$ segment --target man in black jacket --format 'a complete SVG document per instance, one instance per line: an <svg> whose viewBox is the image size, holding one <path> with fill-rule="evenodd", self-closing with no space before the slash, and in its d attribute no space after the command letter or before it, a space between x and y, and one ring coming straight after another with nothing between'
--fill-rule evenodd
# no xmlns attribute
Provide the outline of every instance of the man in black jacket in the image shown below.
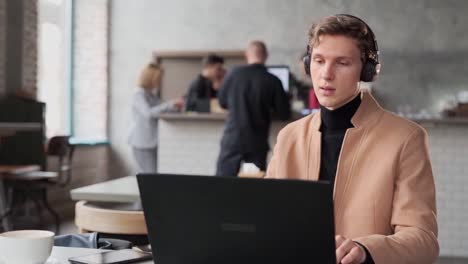
<svg viewBox="0 0 468 264"><path fill-rule="evenodd" d="M209 109L203 109L202 105L205 104L209 107L209 102L211 98L217 98L217 91L219 87L218 82L222 80L224 72L223 63L224 65L224 59L216 54L210 54L203 59L203 68L201 73L197 77L190 85L187 93L186 102L186 111L209 111Z"/></svg>
<svg viewBox="0 0 468 264"><path fill-rule="evenodd" d="M264 64L268 56L267 48L262 41L253 41L247 46L246 57L248 65L236 68L227 76L219 91L218 96L221 107L228 109L228 115L223 136L221 142L221 149L217 164L216 176L237 176L242 161L254 163L259 168L264 171L266 167L266 159L269 148L268 139L272 113L282 120L288 119L290 115L290 107L288 98L279 79L268 72Z"/></svg>

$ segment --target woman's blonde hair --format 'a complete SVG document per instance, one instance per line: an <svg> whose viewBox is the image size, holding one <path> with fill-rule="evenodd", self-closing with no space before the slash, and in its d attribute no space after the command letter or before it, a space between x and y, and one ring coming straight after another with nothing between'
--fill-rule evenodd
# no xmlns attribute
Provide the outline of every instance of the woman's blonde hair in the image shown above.
<svg viewBox="0 0 468 264"><path fill-rule="evenodd" d="M160 83L162 76L162 69L158 63L149 63L142 71L140 75L139 83L139 87L140 87L144 89L153 89L156 85Z"/></svg>

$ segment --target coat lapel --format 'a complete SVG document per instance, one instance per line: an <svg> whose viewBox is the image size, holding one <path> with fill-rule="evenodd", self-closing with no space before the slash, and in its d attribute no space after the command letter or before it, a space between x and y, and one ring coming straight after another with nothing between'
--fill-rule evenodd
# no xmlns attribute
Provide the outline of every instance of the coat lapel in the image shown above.
<svg viewBox="0 0 468 264"><path fill-rule="evenodd" d="M352 179L354 168L356 161L359 157L359 150L365 135L365 129L361 128L351 128L346 132L337 166L337 169L333 196L334 200L334 205L336 214L335 218L340 222L342 212L341 208L346 200L347 196L349 183Z"/></svg>
<svg viewBox="0 0 468 264"><path fill-rule="evenodd" d="M310 139L308 143L308 163L306 175L307 175L307 180L311 180L315 181L319 180L319 175L321 158L321 133L319 130L321 122L320 112L315 115L311 121L308 138Z"/></svg>

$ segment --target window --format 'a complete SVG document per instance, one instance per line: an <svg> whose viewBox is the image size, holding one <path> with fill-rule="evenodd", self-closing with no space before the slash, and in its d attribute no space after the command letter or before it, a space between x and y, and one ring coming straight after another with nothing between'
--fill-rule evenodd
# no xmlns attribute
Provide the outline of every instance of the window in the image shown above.
<svg viewBox="0 0 468 264"><path fill-rule="evenodd" d="M54 0L40 0L38 6L38 99L46 103L46 133L47 137L58 135L70 134L70 75L71 71L70 56L70 39L71 17L70 8L66 5L70 1Z"/></svg>
<svg viewBox="0 0 468 264"><path fill-rule="evenodd" d="M94 143L107 141L107 121L108 65L107 61L108 37L107 0L82 0L78 1L62 0L39 0L39 27L38 78L39 100L46 102L46 124L48 137L60 134L70 134L75 142L82 143Z"/></svg>

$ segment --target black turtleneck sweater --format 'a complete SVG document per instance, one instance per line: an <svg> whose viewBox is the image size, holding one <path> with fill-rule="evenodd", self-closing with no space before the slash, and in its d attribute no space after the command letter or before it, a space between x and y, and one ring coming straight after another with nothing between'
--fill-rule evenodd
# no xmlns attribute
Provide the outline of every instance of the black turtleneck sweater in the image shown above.
<svg viewBox="0 0 468 264"><path fill-rule="evenodd" d="M344 137L347 129L353 127L351 120L358 108L361 102L360 96L358 95L354 99L338 109L330 110L320 105L321 111L321 125L320 130L322 134L321 141L321 154L320 171L319 180L328 181L332 184L334 184L336 173L337 165Z"/></svg>
<svg viewBox="0 0 468 264"><path fill-rule="evenodd" d="M354 99L338 109L330 110L320 105L321 117L321 125L320 130L322 134L321 141L321 159L319 180L328 181L332 184L334 183L336 175L337 165L344 137L347 129L354 127L351 122L351 118L353 117L361 103L361 99L359 95ZM374 262L368 250L364 247L367 254L365 264L373 264Z"/></svg>

